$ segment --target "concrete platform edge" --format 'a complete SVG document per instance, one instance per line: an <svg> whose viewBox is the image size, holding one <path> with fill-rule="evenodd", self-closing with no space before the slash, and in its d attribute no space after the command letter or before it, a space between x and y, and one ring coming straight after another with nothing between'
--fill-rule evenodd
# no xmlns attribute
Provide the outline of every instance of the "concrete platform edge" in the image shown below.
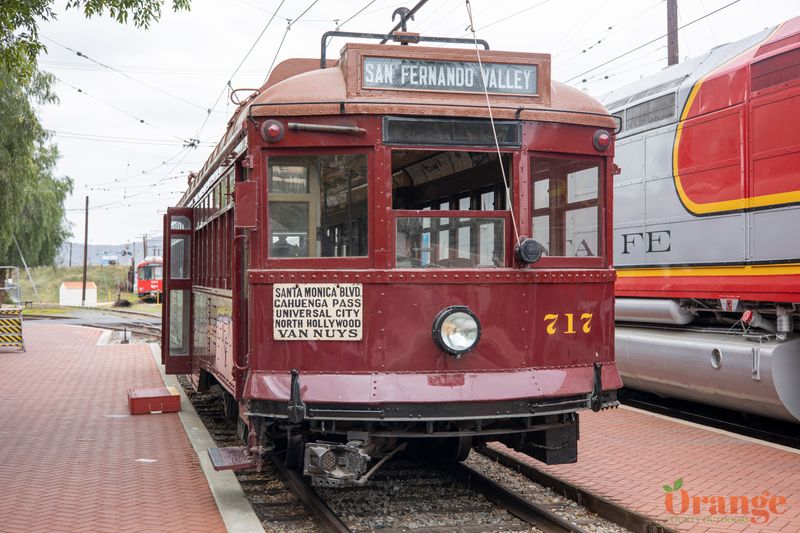
<svg viewBox="0 0 800 533"><path fill-rule="evenodd" d="M626 405L621 405L619 409L624 409L671 422L699 429L726 436L753 444L759 445L772 448L794 454L800 454L800 450L783 445L744 435L737 434L723 429L707 426L690 421L680 419Z"/></svg>
<svg viewBox="0 0 800 533"><path fill-rule="evenodd" d="M204 426L175 375L166 375L161 362L160 348L154 343L149 344L157 367L166 385L176 387L181 396L181 410L178 414L187 435L197 456L228 533L264 533L263 527L244 494L234 473L230 471L219 472L214 470L207 452L208 448L215 447L214 441Z"/></svg>

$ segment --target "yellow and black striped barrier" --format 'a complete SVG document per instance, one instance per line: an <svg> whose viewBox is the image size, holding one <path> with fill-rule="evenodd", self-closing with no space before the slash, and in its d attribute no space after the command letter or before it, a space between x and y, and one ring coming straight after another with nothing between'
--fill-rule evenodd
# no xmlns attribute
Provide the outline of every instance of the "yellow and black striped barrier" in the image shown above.
<svg viewBox="0 0 800 533"><path fill-rule="evenodd" d="M0 347L17 347L24 352L25 349L22 330L22 308L11 308L9 309L0 309Z"/></svg>

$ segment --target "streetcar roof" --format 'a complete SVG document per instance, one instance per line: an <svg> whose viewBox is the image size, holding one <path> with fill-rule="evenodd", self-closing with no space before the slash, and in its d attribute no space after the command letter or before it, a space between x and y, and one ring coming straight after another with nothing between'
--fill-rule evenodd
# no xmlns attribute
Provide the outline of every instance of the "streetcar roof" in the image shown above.
<svg viewBox="0 0 800 533"><path fill-rule="evenodd" d="M366 87L364 81L364 65L368 59L387 60L409 60L434 64L478 64L475 49L464 49L349 43L342 50L341 61L328 63L329 67L321 70L318 59L290 59L279 65L252 101L248 103L248 112L254 116L367 114L426 115L479 118L489 118L485 95L481 92L465 92L446 87L442 89L410 89L406 87ZM495 118L550 121L613 127L614 123L603 106L597 100L577 89L550 80L550 54L538 54L495 51L481 51L482 64L538 66L539 89L536 94L492 94L490 98Z"/></svg>
<svg viewBox="0 0 800 533"><path fill-rule="evenodd" d="M197 175L191 176L189 186L180 203L188 200L207 180L212 172L231 154L232 150L243 140L248 118L270 116L357 115L421 115L489 119L490 113L486 105L486 96L482 91L462 92L451 90L409 90L405 88L369 88L363 86L364 60L368 58L457 63L477 65L477 55L474 48L438 48L430 47L349 43L343 46L339 61L326 60L326 68L320 68L320 59L294 58L283 61L274 68L265 84L243 101L229 121L227 130ZM550 55L499 51L481 51L484 67L489 64L536 67L537 91L533 94L493 94L489 97L494 118L577 124L614 129L617 123L599 101L577 89L550 79Z"/></svg>

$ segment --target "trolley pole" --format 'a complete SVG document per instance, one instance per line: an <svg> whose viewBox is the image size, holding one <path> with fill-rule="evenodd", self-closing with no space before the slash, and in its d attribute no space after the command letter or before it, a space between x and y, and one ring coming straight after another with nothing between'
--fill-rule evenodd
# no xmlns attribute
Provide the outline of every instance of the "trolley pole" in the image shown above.
<svg viewBox="0 0 800 533"><path fill-rule="evenodd" d="M668 66L674 65L679 63L678 39L677 22L678 24L677 7L677 0L667 0L668 51Z"/></svg>
<svg viewBox="0 0 800 533"><path fill-rule="evenodd" d="M88 259L88 216L89 198L88 194L85 198L85 232L84 245L83 268L82 295L82 302L81 306L84 307L86 298L87 271Z"/></svg>

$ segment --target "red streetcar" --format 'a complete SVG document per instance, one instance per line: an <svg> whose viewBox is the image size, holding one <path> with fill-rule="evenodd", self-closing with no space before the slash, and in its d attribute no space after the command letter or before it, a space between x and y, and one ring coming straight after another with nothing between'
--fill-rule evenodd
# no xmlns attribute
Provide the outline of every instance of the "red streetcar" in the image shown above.
<svg viewBox="0 0 800 533"><path fill-rule="evenodd" d="M456 460L465 458L472 445L498 439L549 464L577 461L578 410L613 407L621 383L614 361L611 195L614 120L598 102L579 91L550 80L550 55L487 51L477 52L471 39L463 49L347 43L338 61L291 59L276 67L266 84L239 106L226 134L180 201L165 217L167 269L162 354L168 373L190 373L200 390L219 383L227 392L230 414L237 415L249 458L236 457L232 450L214 450L212 456L218 468L238 467L258 459L269 446L285 451L288 464L303 470L316 484L364 483L368 466L411 443L420 450ZM386 37L417 42L441 39L403 33ZM365 36L332 32L323 37L323 51L330 36Z"/></svg>
<svg viewBox="0 0 800 533"><path fill-rule="evenodd" d="M148 299L160 301L163 290L163 257L149 256L137 264L136 269L135 291L140 299Z"/></svg>

